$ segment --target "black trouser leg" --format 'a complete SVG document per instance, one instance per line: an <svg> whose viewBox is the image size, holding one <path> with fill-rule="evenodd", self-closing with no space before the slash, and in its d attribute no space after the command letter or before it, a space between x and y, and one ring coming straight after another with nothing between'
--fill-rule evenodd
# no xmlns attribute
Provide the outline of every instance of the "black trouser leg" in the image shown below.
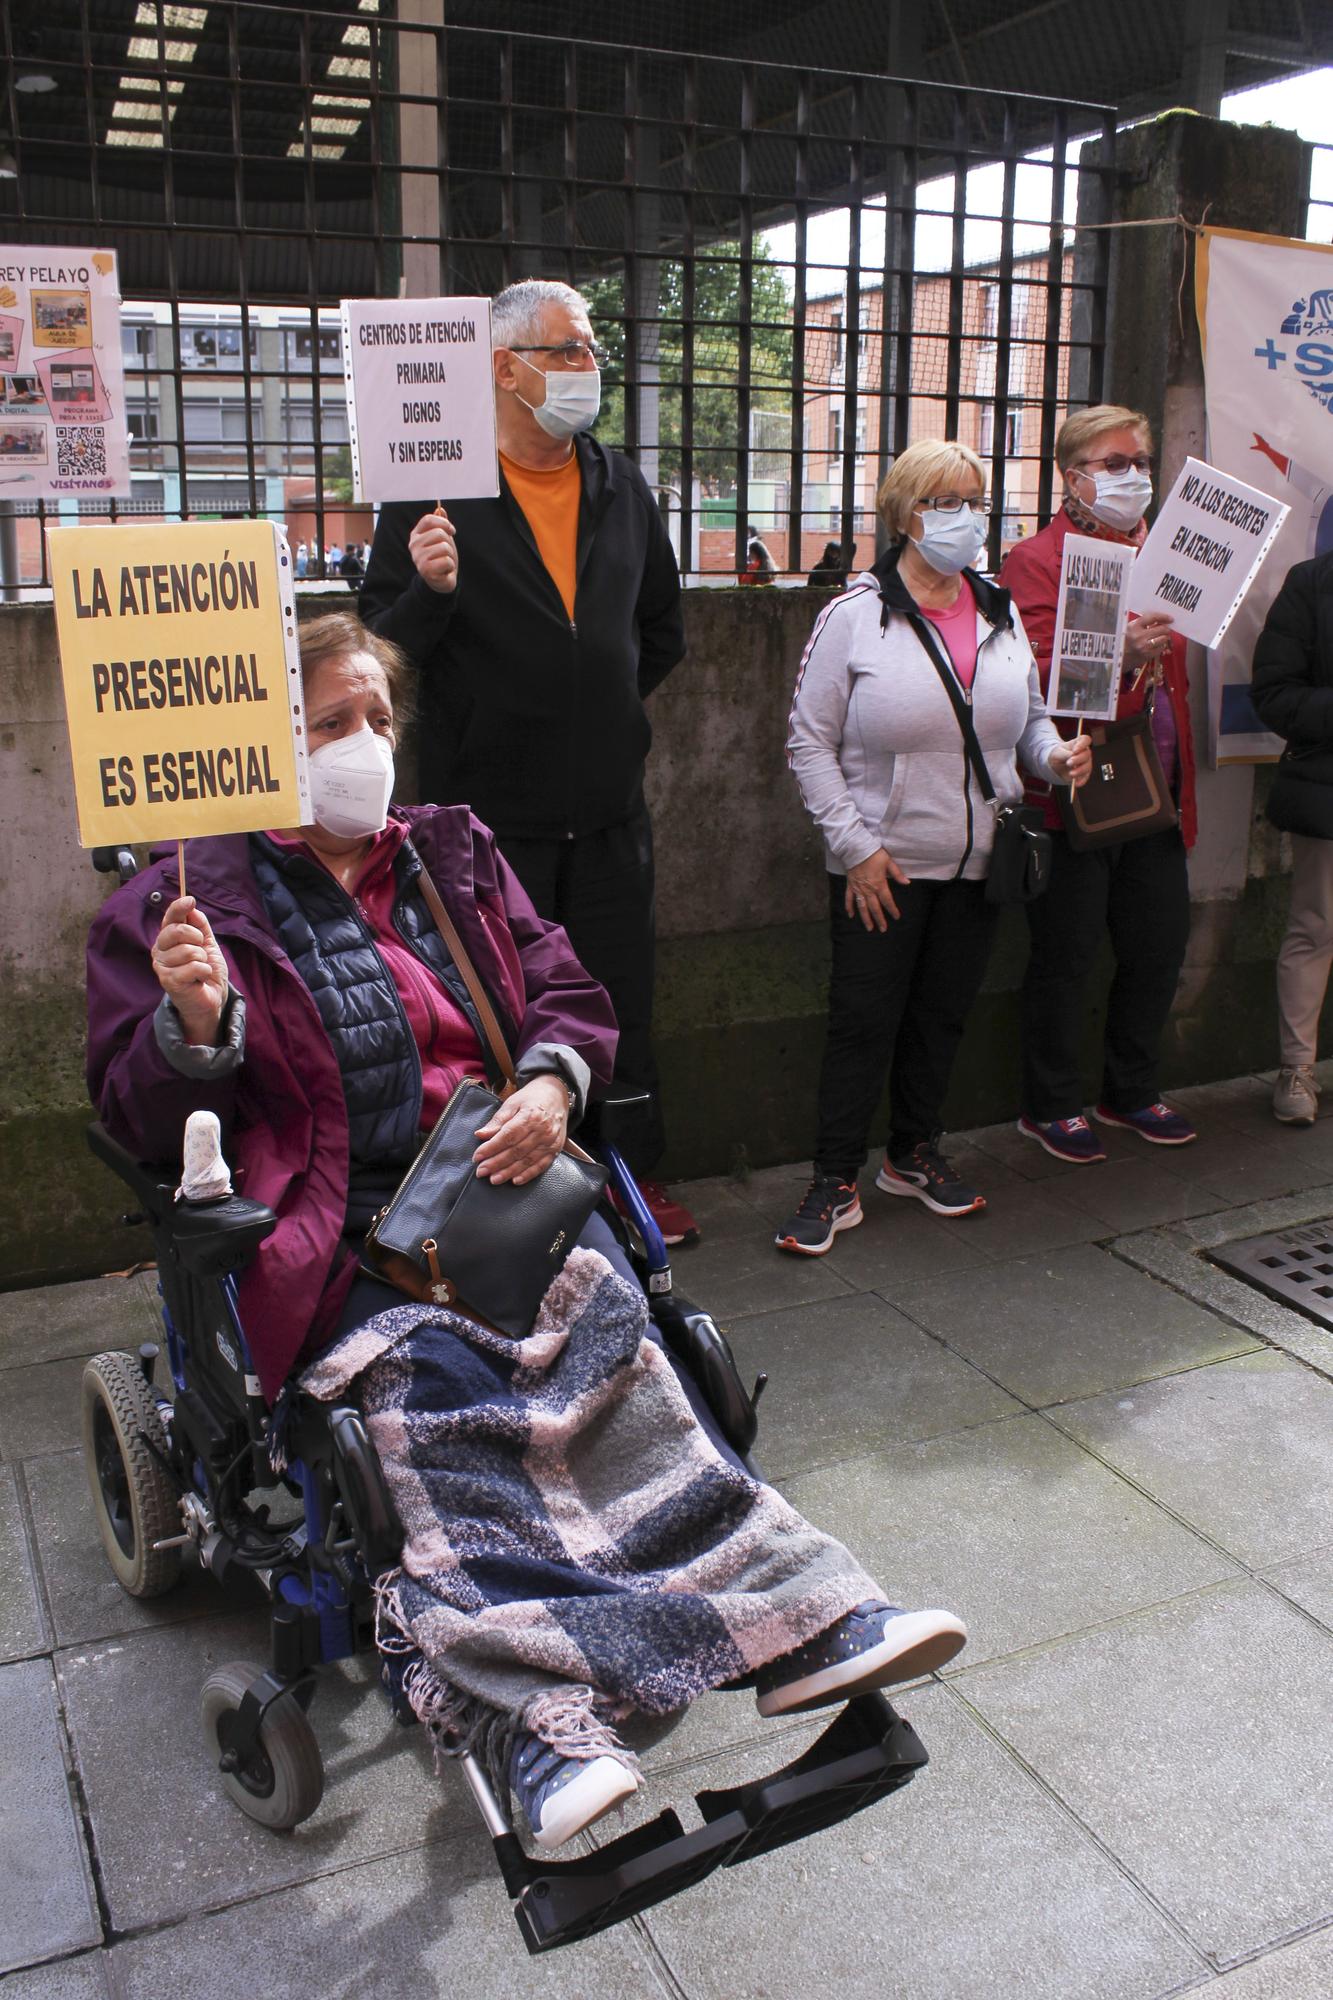
<svg viewBox="0 0 1333 2000"><path fill-rule="evenodd" d="M1117 964L1108 1000L1101 1102L1124 1115L1141 1110L1159 1099L1158 1071L1161 1039L1177 989L1189 934L1190 912L1186 853L1179 830L1171 829L1120 847L1111 873L1107 917Z"/></svg>
<svg viewBox="0 0 1333 2000"><path fill-rule="evenodd" d="M1043 1123L1079 1115L1084 1103L1080 1056L1087 984L1105 927L1113 849L1075 853L1063 832L1052 832L1052 870L1048 891L1027 906L1030 952L1021 995L1023 1109L1030 1118Z"/></svg>
<svg viewBox="0 0 1333 2000"><path fill-rule="evenodd" d="M651 824L646 807L627 822L567 841L536 841L501 838L501 848L541 916L563 926L583 967L606 989L616 1013L619 1037L611 1095L648 1095L644 1112L617 1137L631 1170L641 1176L655 1164L665 1145L651 1032L655 958L654 871Z"/></svg>
<svg viewBox="0 0 1333 2000"><path fill-rule="evenodd" d="M870 1127L891 1058L894 1070L893 1120L895 1132L911 1127L914 1141L938 1130L941 1107L962 1026L984 972L994 922L979 884L919 881L893 891L902 914L885 932L870 931L844 911L845 878L830 876L830 915L832 943L828 1031L820 1082L815 1170L853 1182L865 1160Z"/></svg>
<svg viewBox="0 0 1333 2000"><path fill-rule="evenodd" d="M958 1047L987 968L999 910L986 901L984 881L956 881L936 885L894 1047L890 1084L892 1122L888 1150L894 1157L933 1137L942 1127L942 1109Z"/></svg>

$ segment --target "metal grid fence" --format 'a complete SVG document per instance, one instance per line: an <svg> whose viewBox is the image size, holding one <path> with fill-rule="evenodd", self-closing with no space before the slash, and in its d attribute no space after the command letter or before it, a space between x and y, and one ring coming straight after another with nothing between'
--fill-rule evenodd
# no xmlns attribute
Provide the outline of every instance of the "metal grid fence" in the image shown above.
<svg viewBox="0 0 1333 2000"><path fill-rule="evenodd" d="M990 554L1050 513L1053 435L1065 406L1100 396L1107 237L1068 235L1080 138L1102 140L1090 180L1113 173L1114 116L1106 107L445 24L440 0L338 0L318 8L267 0L18 0L1 14L11 177L0 180L0 238L117 249L135 499L103 507L172 519L233 512L282 519L316 574L330 549L369 540L370 513L352 507L337 303L342 296L491 292L520 275L560 275L584 290L612 355L598 435L633 454L658 492L687 572L736 572L753 524L784 570L800 573L829 539L864 561L873 551L875 485L896 451L916 434L958 436L989 462L995 503ZM45 581L37 523L26 540L31 581Z"/></svg>

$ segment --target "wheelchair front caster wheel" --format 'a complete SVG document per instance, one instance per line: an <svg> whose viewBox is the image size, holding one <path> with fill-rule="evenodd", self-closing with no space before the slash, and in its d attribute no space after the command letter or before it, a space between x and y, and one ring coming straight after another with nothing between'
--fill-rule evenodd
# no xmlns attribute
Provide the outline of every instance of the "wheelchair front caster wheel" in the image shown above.
<svg viewBox="0 0 1333 2000"><path fill-rule="evenodd" d="M228 1747L221 1724L238 1710L260 1671L244 1662L232 1662L217 1669L205 1683L200 1703L206 1744L229 1798L250 1818L271 1830L290 1830L311 1816L322 1799L324 1780L322 1757L314 1731L295 1695L284 1693L264 1710L255 1746L241 1759Z"/></svg>
<svg viewBox="0 0 1333 2000"><path fill-rule="evenodd" d="M82 1441L95 1518L107 1558L122 1588L134 1598L151 1598L166 1592L178 1580L181 1548L158 1549L153 1545L181 1534L179 1495L167 1469L169 1444L157 1403L138 1360L124 1353L109 1350L92 1358L84 1368L81 1387Z"/></svg>

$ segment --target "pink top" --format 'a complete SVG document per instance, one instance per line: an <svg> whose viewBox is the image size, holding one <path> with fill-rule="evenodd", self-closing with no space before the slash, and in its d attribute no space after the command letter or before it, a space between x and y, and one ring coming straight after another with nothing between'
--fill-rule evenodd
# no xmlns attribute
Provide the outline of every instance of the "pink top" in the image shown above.
<svg viewBox="0 0 1333 2000"><path fill-rule="evenodd" d="M471 1022L433 970L417 956L391 922L397 887L393 864L408 830L404 822L392 820L375 836L363 870L356 883L353 899L395 984L421 1058L422 1076L421 1131L432 1130L457 1083L464 1077L487 1078L479 1040ZM298 835L271 831L268 837L284 847L300 850L323 866L322 858Z"/></svg>
<svg viewBox="0 0 1333 2000"><path fill-rule="evenodd" d="M971 689L975 673L977 649L976 606L970 587L964 581L953 605L943 609L920 607L922 614L938 630L961 686L966 690Z"/></svg>

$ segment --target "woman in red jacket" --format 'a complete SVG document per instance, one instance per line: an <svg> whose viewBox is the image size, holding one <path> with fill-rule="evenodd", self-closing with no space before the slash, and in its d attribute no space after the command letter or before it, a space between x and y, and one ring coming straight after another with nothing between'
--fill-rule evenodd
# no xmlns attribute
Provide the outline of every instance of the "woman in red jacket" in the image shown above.
<svg viewBox="0 0 1333 2000"><path fill-rule="evenodd" d="M1183 962L1190 921L1186 853L1195 835L1194 765L1184 645L1163 614L1128 622L1119 703L1122 717L1151 703L1153 737L1180 811L1179 827L1085 853L1070 848L1049 786L1030 780L1028 802L1043 806L1055 849L1048 893L1027 906L1032 949L1022 992L1023 1106L1018 1128L1057 1158L1084 1165L1105 1160L1104 1148L1085 1115L1081 1061L1086 986L1107 930L1117 965L1107 1002L1102 1081L1094 1116L1100 1123L1122 1127L1155 1145L1184 1145L1197 1136L1186 1119L1161 1100L1157 1083L1160 1044ZM1152 497L1152 437L1146 417L1122 406L1099 405L1067 418L1056 439L1056 460L1063 482L1063 507L1047 527L1012 548L998 576L1019 610L1046 690L1048 686L1064 540L1071 533L1138 547L1146 535L1144 515ZM1062 734L1073 735L1078 724L1061 721Z"/></svg>

